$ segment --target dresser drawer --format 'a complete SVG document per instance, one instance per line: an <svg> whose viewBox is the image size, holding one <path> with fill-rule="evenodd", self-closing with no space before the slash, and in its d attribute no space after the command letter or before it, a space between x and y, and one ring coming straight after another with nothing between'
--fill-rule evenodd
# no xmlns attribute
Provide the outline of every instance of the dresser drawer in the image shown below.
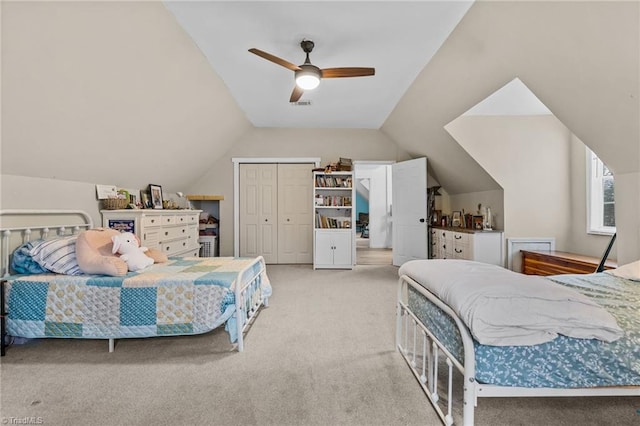
<svg viewBox="0 0 640 426"><path fill-rule="evenodd" d="M189 240L187 238L166 242L161 242L161 251L167 255L167 256L171 256L177 253L183 252L189 248Z"/></svg>
<svg viewBox="0 0 640 426"><path fill-rule="evenodd" d="M141 220L142 226L143 228L161 226L162 224L162 217L158 215L159 216L143 216Z"/></svg>
<svg viewBox="0 0 640 426"><path fill-rule="evenodd" d="M470 238L470 234L455 232L453 234L453 238L454 246L465 245L469 245Z"/></svg>
<svg viewBox="0 0 640 426"><path fill-rule="evenodd" d="M180 238L184 238L188 236L188 228L185 226L174 226L172 227L163 227L161 233L162 237L161 238L163 242L165 241L172 240Z"/></svg>
<svg viewBox="0 0 640 426"><path fill-rule="evenodd" d="M163 226L172 225L176 224L176 216L172 215L165 215L167 216L162 216L162 224Z"/></svg>

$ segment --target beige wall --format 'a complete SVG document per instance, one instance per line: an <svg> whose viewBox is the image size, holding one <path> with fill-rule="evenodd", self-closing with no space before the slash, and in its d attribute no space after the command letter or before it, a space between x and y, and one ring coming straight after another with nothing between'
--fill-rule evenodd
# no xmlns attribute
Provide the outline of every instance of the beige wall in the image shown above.
<svg viewBox="0 0 640 426"><path fill-rule="evenodd" d="M2 173L57 180L120 185L124 187L141 188L153 183L182 190L195 178L201 174L251 126L222 81L214 72L201 51L185 33L161 2L6 2L2 1ZM27 185L22 191L32 191Z"/></svg>
<svg viewBox="0 0 640 426"><path fill-rule="evenodd" d="M618 261L640 259L638 200L640 192L640 36L640 3L619 1L607 2L503 2L477 1L411 86L382 127L383 131L413 155L429 156L432 173L451 194L474 192L491 188L473 189L488 179L473 167L468 167L470 161L484 161L472 154L468 155L444 129L447 124L517 76L563 123L611 167L616 177L616 222L618 230ZM558 229L563 247L571 247L569 205L564 202L560 217L545 218L549 203L510 204L508 191L500 181L505 190L505 229L510 227L510 221L525 223L524 217L537 217L548 222L539 233L553 231L559 220L565 224L566 230ZM521 210L522 218L509 219L507 209ZM569 184L564 183L566 200L571 196ZM509 167L510 157L505 157L504 169ZM496 162L503 157L501 152L495 152ZM521 227L517 234L524 234L527 230ZM511 184L518 178L514 171Z"/></svg>
<svg viewBox="0 0 640 426"><path fill-rule="evenodd" d="M569 250L571 215L569 199L570 187L569 155L570 151L570 132L553 116L462 116L445 127L458 142L504 189L504 201L503 224L506 238L519 237L555 237L557 250Z"/></svg>
<svg viewBox="0 0 640 426"><path fill-rule="evenodd" d="M464 211L465 214L469 213L475 215L480 214L484 214L484 208L489 207L491 211L493 229L504 230L504 195L503 190L498 190L486 191L464 194L456 194L450 196L450 207L451 211ZM478 205L482 205L482 209L478 214Z"/></svg>
<svg viewBox="0 0 640 426"><path fill-rule="evenodd" d="M95 226L100 226L102 221L99 211L99 204L97 200L95 185L90 183L10 175L3 174L1 178L0 187L2 198L0 209L49 209L82 210L88 213L91 217Z"/></svg>
<svg viewBox="0 0 640 426"><path fill-rule="evenodd" d="M270 158L285 157L320 157L323 165L337 161L342 157L358 160L404 160L410 158L395 143L377 130L342 129L253 129L244 136L216 162L212 164L209 171L200 178L198 182L189 188L189 193L225 195L220 205L220 251L223 256L233 255L233 169L232 158L251 157L266 157Z"/></svg>

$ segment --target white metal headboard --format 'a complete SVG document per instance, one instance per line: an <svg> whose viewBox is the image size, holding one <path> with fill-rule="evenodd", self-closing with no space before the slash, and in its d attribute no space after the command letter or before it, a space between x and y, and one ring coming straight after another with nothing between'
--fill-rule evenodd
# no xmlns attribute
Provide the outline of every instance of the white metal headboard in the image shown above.
<svg viewBox="0 0 640 426"><path fill-rule="evenodd" d="M89 214L80 210L0 210L0 276L6 276L10 274L10 265L11 255L15 249L26 242L41 239L49 239L59 236L76 234L83 230L93 228L93 222Z"/></svg>

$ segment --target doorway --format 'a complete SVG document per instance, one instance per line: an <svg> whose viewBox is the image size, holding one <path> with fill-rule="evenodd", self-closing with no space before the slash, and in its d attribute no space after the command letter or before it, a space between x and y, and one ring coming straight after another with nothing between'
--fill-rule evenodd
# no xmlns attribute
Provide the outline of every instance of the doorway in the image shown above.
<svg viewBox="0 0 640 426"><path fill-rule="evenodd" d="M354 180L356 188L356 265L392 265L391 206L391 162L369 161L354 161Z"/></svg>

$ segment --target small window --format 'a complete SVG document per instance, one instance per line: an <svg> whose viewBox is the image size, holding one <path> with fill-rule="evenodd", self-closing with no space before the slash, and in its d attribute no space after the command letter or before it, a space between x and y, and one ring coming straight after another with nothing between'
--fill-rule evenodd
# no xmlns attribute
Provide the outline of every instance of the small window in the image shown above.
<svg viewBox="0 0 640 426"><path fill-rule="evenodd" d="M587 148L587 219L588 227L587 232L597 234L612 234L616 232L615 221L614 177L612 172L608 168L592 151Z"/></svg>

